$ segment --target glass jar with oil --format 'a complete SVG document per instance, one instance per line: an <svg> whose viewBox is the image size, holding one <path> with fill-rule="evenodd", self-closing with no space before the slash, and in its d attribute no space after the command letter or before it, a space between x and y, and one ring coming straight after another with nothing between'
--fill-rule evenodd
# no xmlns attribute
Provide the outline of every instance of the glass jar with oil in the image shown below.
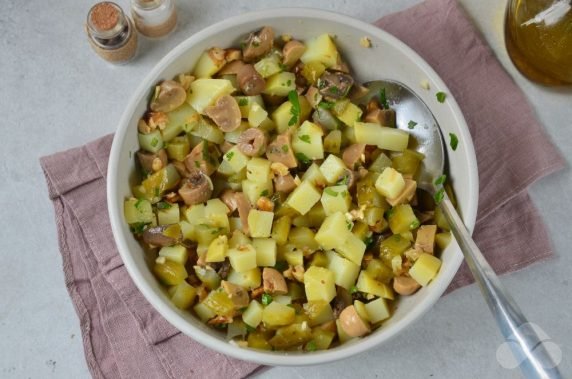
<svg viewBox="0 0 572 379"><path fill-rule="evenodd" d="M505 36L508 53L516 66L526 77L537 82L548 85L557 85L572 84L572 0L509 0L506 16L505 27Z"/></svg>

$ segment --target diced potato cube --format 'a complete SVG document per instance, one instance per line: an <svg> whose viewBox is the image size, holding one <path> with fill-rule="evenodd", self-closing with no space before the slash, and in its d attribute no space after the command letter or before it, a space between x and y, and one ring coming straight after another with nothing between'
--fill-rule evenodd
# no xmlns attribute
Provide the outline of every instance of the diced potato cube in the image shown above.
<svg viewBox="0 0 572 379"><path fill-rule="evenodd" d="M415 195L417 187L416 181L408 179L405 179L405 185L403 190L395 198L391 198L387 197L386 200L391 206L395 206L400 204L409 203Z"/></svg>
<svg viewBox="0 0 572 379"><path fill-rule="evenodd" d="M292 148L296 154L303 154L308 158L312 160L324 158L324 154L322 141L323 131L319 126L309 121L305 121L295 132L292 138Z"/></svg>
<svg viewBox="0 0 572 379"><path fill-rule="evenodd" d="M304 283L306 295L308 301L318 301L322 300L329 303L336 295L335 281L333 272L325 268L315 266L311 266L304 274Z"/></svg>
<svg viewBox="0 0 572 379"><path fill-rule="evenodd" d="M369 145L375 145L381 149L393 151L402 151L407 148L409 140L409 134L402 130L394 128L381 126L373 123L354 122L355 138L358 143L365 143Z"/></svg>
<svg viewBox="0 0 572 379"><path fill-rule="evenodd" d="M342 113L337 116L339 120L340 120L350 127L354 127L355 123L360 121L363 112L359 107L352 103L348 103Z"/></svg>
<svg viewBox="0 0 572 379"><path fill-rule="evenodd" d="M271 54L261 59L256 63L254 65L255 70L264 78L266 78L282 71L282 69L280 66L280 57L276 54Z"/></svg>
<svg viewBox="0 0 572 379"><path fill-rule="evenodd" d="M277 302L273 302L264 308L262 315L262 322L268 327L273 327L287 325L292 324L295 320L295 309L286 305L281 304Z"/></svg>
<svg viewBox="0 0 572 379"><path fill-rule="evenodd" d="M416 238L415 244L415 248L423 250L424 252L432 254L434 250L434 246L437 227L436 225L424 225L419 227Z"/></svg>
<svg viewBox="0 0 572 379"><path fill-rule="evenodd" d="M436 275L441 265L441 260L434 256L426 253L422 253L412 266L409 271L410 276L422 286L426 286Z"/></svg>
<svg viewBox="0 0 572 379"><path fill-rule="evenodd" d="M292 303L292 300L290 296L286 295L278 295L273 297L273 301L277 302L281 304L287 305Z"/></svg>
<svg viewBox="0 0 572 379"><path fill-rule="evenodd" d="M262 305L255 300L252 300L247 308L242 315L242 319L249 327L255 328L259 325L262 320L263 311L264 309Z"/></svg>
<svg viewBox="0 0 572 379"><path fill-rule="evenodd" d="M227 162L228 166L231 168L233 173L239 173L242 169L246 167L249 160L249 158L240 151L236 145L228 151L223 155L223 162Z"/></svg>
<svg viewBox="0 0 572 379"><path fill-rule="evenodd" d="M328 68L336 65L338 61L338 52L336 46L328 34L323 34L306 41L306 49L300 60L305 63L316 61L323 63Z"/></svg>
<svg viewBox="0 0 572 379"><path fill-rule="evenodd" d="M249 161L246 166L247 179L254 182L266 183L271 180L270 173L270 168L271 162L266 159L254 157Z"/></svg>
<svg viewBox="0 0 572 379"><path fill-rule="evenodd" d="M387 302L385 298L379 298L366 304L365 305L365 309L368 315L370 322L375 323L382 321L390 317L390 310L388 306Z"/></svg>
<svg viewBox="0 0 572 379"><path fill-rule="evenodd" d="M312 230L307 227L296 227L290 230L289 237L289 243L295 246L304 251L314 251L319 249L319 245L315 239L315 234Z"/></svg>
<svg viewBox="0 0 572 379"><path fill-rule="evenodd" d="M165 127L161 132L163 139L167 142L172 140L184 130L189 131L191 130L200 122L201 118L197 111L188 104L185 103L174 110L167 113L168 117L168 121Z"/></svg>
<svg viewBox="0 0 572 379"><path fill-rule="evenodd" d="M334 247L337 252L354 263L360 265L364 254L366 249L366 246L364 242L354 234L350 233L345 239L341 245Z"/></svg>
<svg viewBox="0 0 572 379"><path fill-rule="evenodd" d="M346 169L344 162L340 158L333 154L329 154L321 165L320 170L323 175L329 184L333 184L337 182L340 178Z"/></svg>
<svg viewBox="0 0 572 379"><path fill-rule="evenodd" d="M230 94L235 90L230 81L223 79L197 79L191 83L191 92L187 99L188 103L199 113L204 114L204 110L209 106L214 104L219 97Z"/></svg>
<svg viewBox="0 0 572 379"><path fill-rule="evenodd" d="M275 220L273 224L271 236L273 240L275 240L277 245L284 245L288 239L289 234L291 226L291 218L288 216L283 216Z"/></svg>
<svg viewBox="0 0 572 379"><path fill-rule="evenodd" d="M217 72L224 66L226 62L224 58L224 50L214 47L210 49L203 52L194 68L193 73L195 77L200 78L209 78Z"/></svg>
<svg viewBox="0 0 572 379"><path fill-rule="evenodd" d="M176 307L180 309L187 309L194 303L196 295L196 289L185 281L183 281L178 285L173 288L173 292L171 296L171 300Z"/></svg>
<svg viewBox="0 0 572 379"><path fill-rule="evenodd" d="M391 209L388 222L391 230L394 234L404 233L415 229L419 226L419 221L415 215L412 208L410 204L401 204Z"/></svg>
<svg viewBox="0 0 572 379"><path fill-rule="evenodd" d="M260 238L270 237L272 227L272 223L274 214L273 212L262 211L253 209L249 212L248 219L250 234L253 237L262 237Z"/></svg>
<svg viewBox="0 0 572 379"><path fill-rule="evenodd" d="M151 223L155 221L155 215L152 208L151 202L145 199L139 199L131 198L124 201L124 213L126 221L129 224L143 223L144 224Z"/></svg>
<svg viewBox="0 0 572 379"><path fill-rule="evenodd" d="M175 245L173 246L166 246L161 248L159 252L159 257L164 257L168 260L179 263L179 264L183 265L187 262L188 254L187 250L184 246L180 245Z"/></svg>
<svg viewBox="0 0 572 379"><path fill-rule="evenodd" d="M315 344L316 350L327 350L330 346L334 339L336 335L335 331L326 330L318 328L314 328L312 331L312 340Z"/></svg>
<svg viewBox="0 0 572 379"><path fill-rule="evenodd" d="M300 105L300 114L296 118L292 113L292 104L290 101L286 101L283 103L272 113L271 118L274 122L276 126L278 133L282 133L286 132L289 128L293 126L297 127L305 121L308 117L312 109L307 99L303 96L299 96L298 101Z"/></svg>
<svg viewBox="0 0 572 379"><path fill-rule="evenodd" d="M303 215L307 213L320 199L321 195L319 191L308 181L302 181L300 185L290 194L285 203L288 206L294 209L298 212Z"/></svg>
<svg viewBox="0 0 572 379"><path fill-rule="evenodd" d="M266 81L266 85L263 93L273 96L287 96L289 92L296 89L295 79L295 74L290 72L281 72L269 77Z"/></svg>
<svg viewBox="0 0 572 379"><path fill-rule="evenodd" d="M324 73L326 69L325 65L318 61L312 61L304 64L301 72L302 76L312 85L316 83L320 76Z"/></svg>
<svg viewBox="0 0 572 379"><path fill-rule="evenodd" d="M329 261L327 267L334 275L335 280L335 284L348 290L354 285L359 274L360 270L360 266L348 260L333 252Z"/></svg>
<svg viewBox="0 0 572 379"><path fill-rule="evenodd" d="M257 127L267 118L268 114L266 110L256 103L253 103L250 108L248 116L248 122L251 127Z"/></svg>
<svg viewBox="0 0 572 379"><path fill-rule="evenodd" d="M269 179L265 182L257 182L249 180L242 180L242 189L251 204L255 204L261 196L270 197L274 194L272 181L273 180Z"/></svg>
<svg viewBox="0 0 572 379"><path fill-rule="evenodd" d="M305 314L309 317L310 321L310 326L314 326L319 325L334 319L333 311L329 303L322 301L310 301L304 304L303 307Z"/></svg>
<svg viewBox="0 0 572 379"><path fill-rule="evenodd" d="M284 258L289 265L294 266L303 265L303 257L304 259L303 251L299 249L294 249L292 250L288 250L283 253Z"/></svg>
<svg viewBox="0 0 572 379"><path fill-rule="evenodd" d="M338 212L331 215L327 216L315 237L316 241L323 247L326 249L332 249L341 246L351 233L349 231L346 216L340 212Z"/></svg>
<svg viewBox="0 0 572 379"><path fill-rule="evenodd" d="M258 267L244 272L239 273L232 269L231 270L226 280L234 284L239 285L245 288L252 289L256 288L261 286L261 272Z"/></svg>
<svg viewBox="0 0 572 379"><path fill-rule="evenodd" d="M271 267L275 266L276 262L277 250L277 245L275 240L271 238L253 238L252 244L256 251L256 260L257 266L262 267L264 266Z"/></svg>
<svg viewBox="0 0 572 379"><path fill-rule="evenodd" d="M228 248L228 239L226 235L220 235L210 243L207 253L206 258L206 262L222 262L225 260Z"/></svg>
<svg viewBox="0 0 572 379"><path fill-rule="evenodd" d="M404 190L405 186L405 181L402 175L397 171L391 167L387 167L381 174L378 178L375 183L375 187L380 194L388 198L395 198Z"/></svg>
<svg viewBox="0 0 572 379"><path fill-rule="evenodd" d="M184 239L193 240L191 241L196 241L195 228L195 226L187 221L180 221L179 223L181 230L183 238Z"/></svg>
<svg viewBox="0 0 572 379"><path fill-rule="evenodd" d="M357 280L356 287L358 291L381 297L392 300L394 299L394 294L392 288L386 284L378 281L373 278L366 270L362 270Z"/></svg>
<svg viewBox="0 0 572 379"><path fill-rule="evenodd" d="M358 300L355 300L353 304L356 311L359 317L363 319L364 321L369 322L370 322L370 320L367 312L364 303Z"/></svg>
<svg viewBox="0 0 572 379"><path fill-rule="evenodd" d="M316 187L322 187L326 186L328 182L322 173L319 166L315 163L312 163L311 165L302 176L302 181L307 181Z"/></svg>
<svg viewBox="0 0 572 379"><path fill-rule="evenodd" d="M323 143L324 147L324 151L330 153L335 154L339 154L342 141L342 132L339 130L334 130L329 132L327 136L324 139Z"/></svg>
<svg viewBox="0 0 572 379"><path fill-rule="evenodd" d="M322 193L321 201L324 211L326 215L330 215L334 213L339 212L345 213L349 211L350 206L351 202L351 196L348 190L347 185L339 185L335 186L326 187Z"/></svg>
<svg viewBox="0 0 572 379"><path fill-rule="evenodd" d="M229 258L230 263L233 269L237 272L242 273L253 269L257 267L256 262L256 251L252 245L241 245L240 247L234 248L229 249L227 254Z"/></svg>
<svg viewBox="0 0 572 379"><path fill-rule="evenodd" d="M213 310L208 307L203 303L198 303L193 309L194 311L201 320L202 322L206 322L212 318L216 316L216 314Z"/></svg>

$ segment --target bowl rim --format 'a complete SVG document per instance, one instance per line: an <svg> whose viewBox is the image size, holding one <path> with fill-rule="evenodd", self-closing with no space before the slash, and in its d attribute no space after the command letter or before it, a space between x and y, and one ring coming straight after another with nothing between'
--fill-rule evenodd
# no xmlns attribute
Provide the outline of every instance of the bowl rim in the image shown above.
<svg viewBox="0 0 572 379"><path fill-rule="evenodd" d="M118 200L117 188L119 159L131 118L138 104L155 82L158 74L171 64L195 44L219 32L246 22L258 21L262 22L268 18L284 17L291 18L316 18L335 23L341 23L363 32L384 39L413 59L420 68L431 75L437 86L447 93L451 93L446 85L432 67L412 49L394 36L372 24L335 12L312 8L300 7L280 7L249 12L222 20L193 34L176 46L163 57L144 78L131 97L121 117L112 143L107 174L107 202L112 232L123 262L132 280L149 303L170 323L178 330L207 347L231 357L267 365L280 366L299 366L321 364L347 358L373 348L393 338L409 325L415 322L433 306L447 288L462 262L463 257L459 249L450 258L449 264L455 268L450 280L433 287L426 297L401 319L399 323L383 334L374 334L357 342L329 350L314 352L310 354L290 354L283 352L266 352L261 350L245 349L220 340L189 323L168 306L146 281L137 269L135 261L130 253L122 228L121 212L116 207ZM468 198L473 199L463 211L463 218L468 229L472 231L475 225L478 201L478 175L475 151L468 127L459 106L452 95L446 97L454 120L459 127L460 137L464 142L465 154L470 169L468 173Z"/></svg>

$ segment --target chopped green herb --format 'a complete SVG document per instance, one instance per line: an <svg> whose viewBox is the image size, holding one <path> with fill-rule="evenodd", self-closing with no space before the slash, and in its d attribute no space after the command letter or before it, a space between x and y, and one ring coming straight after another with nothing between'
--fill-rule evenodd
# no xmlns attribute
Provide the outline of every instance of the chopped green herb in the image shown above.
<svg viewBox="0 0 572 379"><path fill-rule="evenodd" d="M279 63L279 66L282 71L288 71L288 66L284 65L286 64Z"/></svg>
<svg viewBox="0 0 572 379"><path fill-rule="evenodd" d="M341 94L341 90L336 86L332 86L328 89L328 93L329 92L335 95Z"/></svg>
<svg viewBox="0 0 572 379"><path fill-rule="evenodd" d="M143 199L138 199L136 203L135 204L135 208L139 210L141 209L139 208L143 202L145 200Z"/></svg>
<svg viewBox="0 0 572 379"><path fill-rule="evenodd" d="M345 190L341 192L341 196L344 197L348 196L348 191L345 191Z"/></svg>
<svg viewBox="0 0 572 379"><path fill-rule="evenodd" d="M414 129L414 128L417 124L417 122L410 120L408 123L408 128L410 129Z"/></svg>
<svg viewBox="0 0 572 379"><path fill-rule="evenodd" d="M282 145L282 147L281 148L284 153L286 153L290 150L289 149L288 145Z"/></svg>
<svg viewBox="0 0 572 379"><path fill-rule="evenodd" d="M274 267L275 270L282 272L288 268L288 266L287 262L283 261L277 261Z"/></svg>
<svg viewBox="0 0 572 379"><path fill-rule="evenodd" d="M240 47L243 51L246 47L246 44L243 40L243 42L240 42Z"/></svg>
<svg viewBox="0 0 572 379"><path fill-rule="evenodd" d="M445 194L445 193L443 188L442 188L436 192L434 196L434 199L437 205L443 201Z"/></svg>
<svg viewBox="0 0 572 379"><path fill-rule="evenodd" d="M347 220L346 219L346 223L348 230L351 230L353 227L353 223L351 221Z"/></svg>
<svg viewBox="0 0 572 379"><path fill-rule="evenodd" d="M240 98L238 102L239 107L240 106L244 106L248 105L248 99L244 98Z"/></svg>
<svg viewBox="0 0 572 379"><path fill-rule="evenodd" d="M279 201L280 200L280 196L279 192L275 192L270 199L271 201L275 203Z"/></svg>
<svg viewBox="0 0 572 379"><path fill-rule="evenodd" d="M444 102L446 98L446 94L443 92L438 92L436 93L436 97L438 101L438 102L443 103L444 103Z"/></svg>
<svg viewBox="0 0 572 379"><path fill-rule="evenodd" d="M337 192L330 188L326 188L325 187L324 192L330 196L335 197L337 197L338 196L338 192Z"/></svg>
<svg viewBox="0 0 572 379"><path fill-rule="evenodd" d="M299 121L299 117L301 112L301 107L299 102L298 93L294 90L293 90L288 93L288 98L292 106L290 109L290 113L292 116L288 123L288 127L294 125Z"/></svg>
<svg viewBox="0 0 572 379"><path fill-rule="evenodd" d="M139 222L137 223L131 224L130 227L131 232L135 234L140 234L144 232L146 228L150 223Z"/></svg>
<svg viewBox="0 0 572 379"><path fill-rule="evenodd" d="M247 332L252 333L250 332L255 332L256 330L257 329L245 323L246 328Z"/></svg>
<svg viewBox="0 0 572 379"><path fill-rule="evenodd" d="M228 160L226 161L231 161L231 160L233 157L234 156L234 152L230 151L231 152L227 152L225 155L226 159Z"/></svg>
<svg viewBox="0 0 572 379"><path fill-rule="evenodd" d="M385 88L382 88L380 91L380 104L383 110L384 109L388 109L390 108L386 97L386 92Z"/></svg>
<svg viewBox="0 0 572 379"><path fill-rule="evenodd" d="M151 140L150 144L152 147L156 147L158 145L159 141L156 137Z"/></svg>
<svg viewBox="0 0 572 379"><path fill-rule="evenodd" d="M351 176L347 175L343 177L335 184L338 185L348 185L350 180L350 177Z"/></svg>
<svg viewBox="0 0 572 379"><path fill-rule="evenodd" d="M353 294L357 293L358 291L357 287L354 284L350 289L350 293Z"/></svg>
<svg viewBox="0 0 572 379"><path fill-rule="evenodd" d="M420 225L420 221L416 219L412 222L411 223L409 228L410 230L417 229Z"/></svg>
<svg viewBox="0 0 572 379"><path fill-rule="evenodd" d="M434 182L435 185L441 185L445 183L446 179L446 175L442 175L438 177Z"/></svg>
<svg viewBox="0 0 572 379"><path fill-rule="evenodd" d="M312 340L306 344L306 350L309 351L316 351L317 349L316 343Z"/></svg>
<svg viewBox="0 0 572 379"><path fill-rule="evenodd" d="M260 194L261 197L266 196L270 193L269 192L266 188L265 190L263 190Z"/></svg>
<svg viewBox="0 0 572 379"><path fill-rule="evenodd" d="M244 312L246 311L248 307L241 307L240 309L239 307L239 312L243 313ZM247 325L246 322L245 325Z"/></svg>
<svg viewBox="0 0 572 379"><path fill-rule="evenodd" d="M384 217L387 219L391 218L393 216L394 210L393 208L390 209L384 212Z"/></svg>
<svg viewBox="0 0 572 379"><path fill-rule="evenodd" d="M328 110L333 108L335 105L335 103L333 102L325 101L321 101L318 105L319 108L326 109Z"/></svg>
<svg viewBox="0 0 572 379"><path fill-rule="evenodd" d="M194 164L196 168L200 168L200 162L196 160L195 159Z"/></svg>
<svg viewBox="0 0 572 379"><path fill-rule="evenodd" d="M286 86L291 86L292 82L290 79L288 81L287 79Z"/></svg>
<svg viewBox="0 0 572 379"><path fill-rule="evenodd" d="M371 248L374 242L373 236L371 234L370 236L366 237L364 241L364 242L366 245L366 249L367 249Z"/></svg>
<svg viewBox="0 0 572 379"><path fill-rule="evenodd" d="M163 201L159 202L158 202L156 206L158 207L156 208L162 210L169 209L173 206L170 203Z"/></svg>
<svg viewBox="0 0 572 379"><path fill-rule="evenodd" d="M263 295L262 293L261 301L263 305L269 305L273 300L272 296L266 293L264 293Z"/></svg>
<svg viewBox="0 0 572 379"><path fill-rule="evenodd" d="M458 138L456 134L454 133L449 133L450 139L450 145L454 152L457 149L458 145Z"/></svg>
<svg viewBox="0 0 572 379"><path fill-rule="evenodd" d="M302 141L309 144L311 143L311 139L310 135L304 134L306 135L299 135L298 138Z"/></svg>
<svg viewBox="0 0 572 379"><path fill-rule="evenodd" d="M311 161L305 154L301 153L296 153L295 155L297 159L301 162L306 165L311 163Z"/></svg>

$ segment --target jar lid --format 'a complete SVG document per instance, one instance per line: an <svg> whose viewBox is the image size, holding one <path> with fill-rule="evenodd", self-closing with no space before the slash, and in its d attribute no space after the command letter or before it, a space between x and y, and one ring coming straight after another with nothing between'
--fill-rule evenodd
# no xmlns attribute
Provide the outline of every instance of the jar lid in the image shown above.
<svg viewBox="0 0 572 379"><path fill-rule="evenodd" d="M87 25L90 33L99 38L106 39L113 38L123 31L126 25L126 22L124 14L120 7L116 4L112 2L101 2L96 4L89 10L87 18Z"/></svg>

